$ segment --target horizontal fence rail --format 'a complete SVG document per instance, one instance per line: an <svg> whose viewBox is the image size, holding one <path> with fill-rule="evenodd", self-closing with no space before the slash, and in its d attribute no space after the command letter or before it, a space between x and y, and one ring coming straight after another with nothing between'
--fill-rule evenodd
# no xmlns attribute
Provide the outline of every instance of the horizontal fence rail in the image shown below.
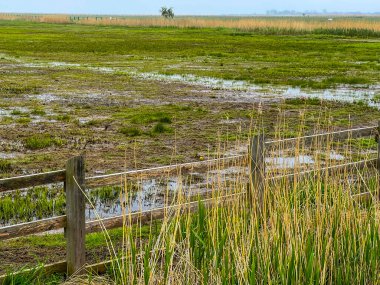
<svg viewBox="0 0 380 285"><path fill-rule="evenodd" d="M152 220L162 219L166 212L177 209L192 211L198 208L199 201L192 202L169 206L146 211L127 213L125 216L121 215L109 218L93 220L86 222L85 228L86 233L91 233L101 231L105 229L111 229L121 227L123 226L123 218L127 217L130 224L134 224L138 222L144 224ZM66 215L56 217L20 224L0 228L0 241L29 235L42 233L54 230L57 230L65 228L67 224L67 219ZM231 198L240 196L246 192L240 192L232 194L218 197L218 201L221 202L227 201ZM208 207L215 199L213 198L200 200Z"/></svg>
<svg viewBox="0 0 380 285"><path fill-rule="evenodd" d="M104 175L89 177L85 179L87 187L95 186L101 184L107 183L107 181L110 183L116 182L120 182L120 177L125 176L133 176L142 174L147 173L152 173L156 172L162 174L162 171L171 171L176 170L182 168L199 166L216 164L225 161L235 160L247 158L247 155L235 155L237 156L232 156L213 159L206 160L202 161L192 162L179 164L163 166L149 168L136 170L131 170L123 172L116 173Z"/></svg>
<svg viewBox="0 0 380 285"><path fill-rule="evenodd" d="M34 234L36 234L59 229L66 227L66 216L60 216L36 221L25 223L4 227L0 228L0 241L13 238Z"/></svg>
<svg viewBox="0 0 380 285"><path fill-rule="evenodd" d="M237 155L193 162L155 167L136 170L130 170L116 173L94 176L85 178L86 186L90 187L99 185L101 182L114 179L118 179L122 176L132 176L146 173L168 171L182 168L214 164L225 161L249 158L245 153L241 155ZM3 192L27 188L35 186L64 182L65 178L65 170L60 170L39 174L34 174L11 178L0 179L0 192ZM270 145L283 142L290 142L303 139L310 139L327 136L336 136L340 139L345 139L355 137L369 136L370 135L377 134L377 126L369 126L371 127L366 127L347 130L324 133L301 137L266 141L265 144Z"/></svg>
<svg viewBox="0 0 380 285"><path fill-rule="evenodd" d="M355 138L377 134L377 131L378 127L376 126L371 126L369 127L365 127L346 130L330 132L326 133L317 134L306 136L291 138L276 140L267 141L265 144L269 145L272 144L281 143L292 142L298 140L303 140L310 141L317 138L324 138L324 137L342 140L350 138Z"/></svg>
<svg viewBox="0 0 380 285"><path fill-rule="evenodd" d="M84 244L85 234L125 226L130 226L137 223L144 224L170 216L171 211L180 211L180 213L195 212L199 206L199 201L185 203L177 205L173 205L142 212L135 212L110 218L89 221L85 222L85 187L94 187L104 183L121 183L123 178L136 176L146 173L155 173L159 175L163 173L187 168L208 166L226 161L241 160L245 159L249 168L249 183L246 191L228 195L224 193L220 197L208 199L205 194L201 201L206 208L210 208L222 203L232 202L244 194L250 195L253 186L261 192L265 191L264 182L274 182L281 179L289 180L308 175L315 175L332 174L344 169L345 171L362 169L375 166L379 170L379 151L377 158L327 167L315 170L310 170L266 178L266 163L265 159L266 147L278 143L286 143L301 140L309 141L320 138L345 139L374 135L378 135L378 127L365 127L359 128L280 140L265 141L264 135L255 136L250 143L248 154L238 155L180 164L156 167L91 177L85 177L84 170L84 157L77 157L70 159L66 165L66 169L39 174L34 174L11 178L0 179L0 193L37 186L64 182L64 187L66 194L66 215L31 222L8 226L0 228L0 241L33 234L38 234L54 230L65 228L65 234L67 241L67 261L47 266L48 270L55 272L66 271L70 275L76 272L83 272L85 261L85 253ZM373 197L372 193L367 192L350 196L356 200L367 200ZM261 203L260 198L264 193L259 194L259 200L251 202Z"/></svg>
<svg viewBox="0 0 380 285"><path fill-rule="evenodd" d="M66 170L60 170L58 171L54 171L45 173L28 175L11 178L0 179L0 192L12 191L13 190L21 189L50 184L57 183L65 181L66 174Z"/></svg>
<svg viewBox="0 0 380 285"><path fill-rule="evenodd" d="M326 173L331 174L337 171L344 169L348 171L351 170L360 170L369 167L373 167L377 166L378 162L378 159L369 159L351 163L337 165L323 168L316 170L311 170L294 173L289 174L285 175L281 175L270 178L266 178L266 180L274 181L277 180L283 179L287 180L291 180L295 178L296 177L300 177L308 175L322 175Z"/></svg>

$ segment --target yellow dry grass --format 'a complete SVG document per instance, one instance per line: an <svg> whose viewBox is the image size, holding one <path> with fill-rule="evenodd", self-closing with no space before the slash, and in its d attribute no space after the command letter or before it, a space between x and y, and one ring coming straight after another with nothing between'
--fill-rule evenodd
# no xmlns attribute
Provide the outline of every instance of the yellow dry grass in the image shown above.
<svg viewBox="0 0 380 285"><path fill-rule="evenodd" d="M380 18L367 16L367 17L315 17L180 17L173 19L166 19L159 17L123 17L97 16L80 16L58 15L27 15L5 14L0 14L0 20L22 20L38 22L55 23L71 23L93 25L107 25L130 26L157 27L167 27L171 26L183 28L233 28L241 30L270 29L305 31L312 31L318 29L327 29L332 30L345 29L368 30L380 32Z"/></svg>

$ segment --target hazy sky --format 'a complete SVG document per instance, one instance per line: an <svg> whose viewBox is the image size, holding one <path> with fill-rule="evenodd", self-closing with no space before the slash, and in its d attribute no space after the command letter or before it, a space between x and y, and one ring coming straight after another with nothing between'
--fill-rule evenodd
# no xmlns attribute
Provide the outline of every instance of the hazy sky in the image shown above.
<svg viewBox="0 0 380 285"><path fill-rule="evenodd" d="M281 10L295 10L299 11L310 10L322 10L347 12L351 11L370 12L380 12L380 0L233 0L160 0L60 0L0 0L0 12L20 12L43 13L72 13L105 14L158 14L158 11L161 6L167 6L174 7L176 14L183 14L192 15L205 14L209 15L218 14L245 14L264 13L268 10L274 9Z"/></svg>

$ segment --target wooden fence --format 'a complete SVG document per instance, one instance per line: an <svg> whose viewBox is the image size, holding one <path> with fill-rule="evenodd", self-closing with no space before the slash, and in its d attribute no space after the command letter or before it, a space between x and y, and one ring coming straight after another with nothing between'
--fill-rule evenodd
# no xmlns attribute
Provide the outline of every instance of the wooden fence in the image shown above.
<svg viewBox="0 0 380 285"><path fill-rule="evenodd" d="M219 163L223 160L239 159L248 156L244 155L183 164L151 168L150 169L129 171L113 174L85 178L85 159L81 156L72 158L66 162L66 169L47 173L28 175L19 177L0 179L0 193L37 186L63 182L66 195L66 215L20 224L8 226L0 228L0 241L64 228L67 242L66 249L66 261L46 266L45 268L48 273L57 272L65 272L69 275L82 272L89 269L97 271L104 271L106 263L86 267L85 254L85 234L125 226L125 220L122 215L105 219L85 222L85 196L84 192L85 186L101 183L120 183L120 176L162 171L203 164ZM260 134L252 138L248 153L250 173L250 189L256 189L262 194L258 196L259 201L253 201L261 204L262 197L266 180L287 179L292 179L296 176L313 175L314 170L312 170L269 178L265 178L266 167L265 162L266 147L279 143L288 143L295 140L332 139L343 139L374 135L378 136L380 127L368 127L296 138L273 141L265 141L265 136ZM192 212L198 209L199 202L189 202L189 203L134 213L130 214L129 224L139 223L147 224L155 220L163 219L167 210L179 208L185 211ZM380 141L377 158L319 169L318 171L332 173L343 168L350 168L361 169L377 165L379 168L380 152ZM221 197L217 202L212 199L203 200L205 207L213 207L217 203L231 202L244 192ZM372 197L372 193L363 193L353 197L363 199Z"/></svg>

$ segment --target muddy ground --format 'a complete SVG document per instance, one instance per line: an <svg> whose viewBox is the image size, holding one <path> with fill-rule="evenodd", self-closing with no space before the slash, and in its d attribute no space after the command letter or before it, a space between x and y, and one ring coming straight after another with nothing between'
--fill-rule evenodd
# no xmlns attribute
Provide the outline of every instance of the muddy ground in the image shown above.
<svg viewBox="0 0 380 285"><path fill-rule="evenodd" d="M281 135L288 137L296 135L301 124L306 133L329 128L343 128L375 124L380 115L376 108L369 107L361 103L342 103L315 99L285 97L277 94L262 96L255 92L219 89L193 84L137 79L125 74L105 73L84 69L73 69L69 67L29 67L21 64L17 65L3 60L0 71L2 83L0 102L0 130L1 134L0 151L1 166L0 171L2 177L59 169L63 167L67 159L75 155L84 154L86 158L88 175L113 172L125 169L141 168L172 163L196 161L201 157L212 156L219 151L218 146L222 145L223 149L233 148L233 139L246 140L251 132L260 125L264 127L269 136L273 136L277 125L286 118L286 130Z"/></svg>

